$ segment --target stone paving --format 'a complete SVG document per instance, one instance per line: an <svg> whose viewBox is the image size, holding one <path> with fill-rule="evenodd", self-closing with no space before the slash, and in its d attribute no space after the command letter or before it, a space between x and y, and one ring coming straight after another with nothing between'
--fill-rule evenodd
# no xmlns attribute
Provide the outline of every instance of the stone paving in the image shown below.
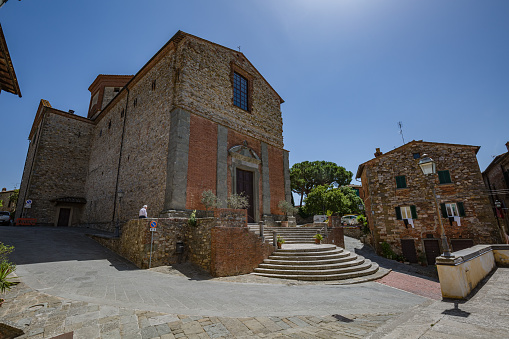
<svg viewBox="0 0 509 339"><path fill-rule="evenodd" d="M267 316L234 318L228 317L212 317L181 315L139 310L107 305L100 305L79 301L68 300L36 291L22 283L6 294L6 302L0 309L0 318L3 323L22 330L24 334L18 338L52 338L59 335L72 332L72 337L85 339L100 338L159 338L163 339L176 338L348 338L363 338L399 313L384 313L317 316L291 316L287 317Z"/></svg>

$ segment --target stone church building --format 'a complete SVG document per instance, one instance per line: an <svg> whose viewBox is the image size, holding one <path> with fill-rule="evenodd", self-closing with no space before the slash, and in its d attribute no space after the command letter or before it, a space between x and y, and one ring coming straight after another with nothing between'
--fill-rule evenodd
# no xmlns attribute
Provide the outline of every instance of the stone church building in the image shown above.
<svg viewBox="0 0 509 339"><path fill-rule="evenodd" d="M90 86L91 98L87 118L53 108L48 101L41 99L29 137L30 142L21 184L16 217L37 218L37 225L78 225L111 230L115 222L136 218L142 205L147 204L149 217L165 217L173 215L173 211L205 210L201 200L202 191L211 190L224 202L230 194L244 192L249 198L248 218L250 222L280 219L279 200L291 200L288 153L283 147L283 125L280 106L284 101L242 53L179 31L134 75L99 75Z"/></svg>

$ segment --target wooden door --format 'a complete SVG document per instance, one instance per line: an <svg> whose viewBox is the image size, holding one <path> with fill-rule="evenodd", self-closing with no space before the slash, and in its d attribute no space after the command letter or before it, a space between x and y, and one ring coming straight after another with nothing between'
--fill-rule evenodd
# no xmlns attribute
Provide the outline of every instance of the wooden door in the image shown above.
<svg viewBox="0 0 509 339"><path fill-rule="evenodd" d="M415 247L415 243L414 239L401 239L402 253L406 260L410 262L411 263L417 263L417 256Z"/></svg>
<svg viewBox="0 0 509 339"><path fill-rule="evenodd" d="M441 255L439 241L438 239L424 239L424 246L428 265L434 265L436 257Z"/></svg>
<svg viewBox="0 0 509 339"><path fill-rule="evenodd" d="M248 219L248 223L255 223L254 216L254 193L253 172L238 169L236 170L237 190L237 194L243 193L248 199L249 205L247 209Z"/></svg>
<svg viewBox="0 0 509 339"><path fill-rule="evenodd" d="M69 221L71 210L70 208L60 208L57 226L69 226Z"/></svg>
<svg viewBox="0 0 509 339"><path fill-rule="evenodd" d="M471 239L451 239L452 251L454 252L474 246L473 240Z"/></svg>

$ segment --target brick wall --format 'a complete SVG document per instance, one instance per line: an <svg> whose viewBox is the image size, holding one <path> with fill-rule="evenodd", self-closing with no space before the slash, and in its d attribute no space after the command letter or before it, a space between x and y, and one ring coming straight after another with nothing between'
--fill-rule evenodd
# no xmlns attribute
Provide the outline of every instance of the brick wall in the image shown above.
<svg viewBox="0 0 509 339"><path fill-rule="evenodd" d="M283 155L282 150L269 145L268 147L269 159L269 178L270 186L271 208L271 213L278 215L284 214L280 210L278 206L279 202L285 199L285 194L283 164Z"/></svg>
<svg viewBox="0 0 509 339"><path fill-rule="evenodd" d="M344 239L344 231L342 227L333 227L328 230L328 234L327 238L324 238L324 242L329 244L333 244L339 247L345 248Z"/></svg>
<svg viewBox="0 0 509 339"><path fill-rule="evenodd" d="M212 229L211 244L211 258L212 256L211 273L214 276L227 276L251 273L255 268L275 250L274 246L270 244L262 242L260 237L253 233L249 232L247 228L229 227L216 227Z"/></svg>
<svg viewBox="0 0 509 339"><path fill-rule="evenodd" d="M216 178L217 148L217 124L195 115L191 115L189 149L187 184L187 199L186 208L204 210L205 206L201 203L202 191L211 190L216 193Z"/></svg>

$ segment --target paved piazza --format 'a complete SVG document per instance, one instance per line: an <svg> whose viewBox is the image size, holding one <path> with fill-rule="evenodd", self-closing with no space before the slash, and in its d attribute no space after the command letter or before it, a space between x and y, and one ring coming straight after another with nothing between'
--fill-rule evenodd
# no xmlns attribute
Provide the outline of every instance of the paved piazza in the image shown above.
<svg viewBox="0 0 509 339"><path fill-rule="evenodd" d="M197 278L192 275L161 273L165 270L141 270L84 235L87 230L59 228L1 227L0 240L16 247L12 260L18 264L17 273L24 283L9 293L0 314L7 324L25 328L25 337L49 337L67 332L74 332L74 337L95 338L131 337L135 338L224 337L302 337L306 338L353 337L362 338L387 321L419 305L429 304L429 299L374 282L349 285L245 282L240 284L241 279L211 279Z"/></svg>

